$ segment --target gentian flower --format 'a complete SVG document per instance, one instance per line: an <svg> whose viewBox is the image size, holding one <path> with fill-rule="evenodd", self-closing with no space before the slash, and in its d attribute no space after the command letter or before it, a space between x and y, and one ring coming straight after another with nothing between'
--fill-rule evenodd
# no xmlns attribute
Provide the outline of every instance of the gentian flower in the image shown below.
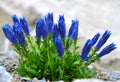
<svg viewBox="0 0 120 82"><path fill-rule="evenodd" d="M48 14L45 18L46 23L48 28L49 33L52 33L53 25L54 22L53 17L53 13L48 13Z"/></svg>
<svg viewBox="0 0 120 82"><path fill-rule="evenodd" d="M57 49L57 51L58 53L61 58L64 54L64 46L61 39L58 37L57 38L56 37L54 41Z"/></svg>
<svg viewBox="0 0 120 82"><path fill-rule="evenodd" d="M93 45L93 44L92 40L88 39L85 44L82 50L81 59L84 60L88 60L88 55Z"/></svg>
<svg viewBox="0 0 120 82"><path fill-rule="evenodd" d="M13 14L12 17L13 23L18 23L19 21L18 17L15 15L17 14Z"/></svg>
<svg viewBox="0 0 120 82"><path fill-rule="evenodd" d="M100 57L101 57L109 53L115 49L116 49L116 44L112 43L110 44L103 49L98 55Z"/></svg>
<svg viewBox="0 0 120 82"><path fill-rule="evenodd" d="M29 31L28 24L25 18L26 17L21 17L20 19L20 23L22 27L22 29L23 29L25 34L28 35L30 35Z"/></svg>
<svg viewBox="0 0 120 82"><path fill-rule="evenodd" d="M68 34L68 38L71 39L76 39L78 36L78 32L79 28L78 30L79 22L78 20L72 20L72 23Z"/></svg>
<svg viewBox="0 0 120 82"><path fill-rule="evenodd" d="M66 27L65 22L64 15L59 15L59 19L58 24L61 37L64 38L66 37Z"/></svg>
<svg viewBox="0 0 120 82"><path fill-rule="evenodd" d="M106 42L110 36L111 35L111 31L107 30L106 30L103 35L100 39L96 46L96 50L99 50Z"/></svg>
<svg viewBox="0 0 120 82"><path fill-rule="evenodd" d="M13 25L13 29L18 41L19 41L20 45L23 46L25 45L25 38L21 27L20 23L16 23Z"/></svg>
<svg viewBox="0 0 120 82"><path fill-rule="evenodd" d="M91 39L93 43L92 45L94 45L98 40L100 36L100 33L98 33Z"/></svg>
<svg viewBox="0 0 120 82"><path fill-rule="evenodd" d="M36 26L36 38L40 38L42 35L43 38L47 38L48 33L48 29L45 21L43 20L45 19L39 19L38 21L37 19Z"/></svg>
<svg viewBox="0 0 120 82"><path fill-rule="evenodd" d="M41 38L42 34L42 27L41 29L42 22L41 21L43 20L37 20L36 23L36 38Z"/></svg>
<svg viewBox="0 0 120 82"><path fill-rule="evenodd" d="M11 28L9 24L6 24L2 26L2 29L5 35L13 44L17 44L17 40L14 33L12 28Z"/></svg>
<svg viewBox="0 0 120 82"><path fill-rule="evenodd" d="M56 24L54 24L53 31L53 39L57 37L59 37L59 32L58 25Z"/></svg>

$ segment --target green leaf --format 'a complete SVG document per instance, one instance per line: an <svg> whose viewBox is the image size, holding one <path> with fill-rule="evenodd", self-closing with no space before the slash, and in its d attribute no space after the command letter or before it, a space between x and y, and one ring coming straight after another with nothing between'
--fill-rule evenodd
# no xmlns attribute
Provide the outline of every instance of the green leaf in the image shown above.
<svg viewBox="0 0 120 82"><path fill-rule="evenodd" d="M38 72L35 70L29 67L26 67L25 65L25 69L28 73L32 73L34 75L38 75Z"/></svg>

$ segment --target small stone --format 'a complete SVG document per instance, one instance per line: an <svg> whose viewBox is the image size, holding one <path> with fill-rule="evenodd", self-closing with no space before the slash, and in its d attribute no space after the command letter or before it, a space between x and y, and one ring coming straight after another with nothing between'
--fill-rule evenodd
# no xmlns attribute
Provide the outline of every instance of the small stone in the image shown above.
<svg viewBox="0 0 120 82"><path fill-rule="evenodd" d="M47 82L45 78L44 78L39 81L41 82Z"/></svg>
<svg viewBox="0 0 120 82"><path fill-rule="evenodd" d="M120 71L106 71L108 72L104 72L103 74L106 78L107 80L114 81L120 80Z"/></svg>
<svg viewBox="0 0 120 82"><path fill-rule="evenodd" d="M5 67L1 66L0 67L0 82L11 82L11 81L13 77L7 72Z"/></svg>
<svg viewBox="0 0 120 82"><path fill-rule="evenodd" d="M21 77L21 82L32 82L30 78Z"/></svg>
<svg viewBox="0 0 120 82"><path fill-rule="evenodd" d="M40 82L37 78L33 78L32 82Z"/></svg>
<svg viewBox="0 0 120 82"><path fill-rule="evenodd" d="M71 82L106 82L106 81L103 81L99 79L75 79L74 81ZM108 82L108 81L107 81Z"/></svg>

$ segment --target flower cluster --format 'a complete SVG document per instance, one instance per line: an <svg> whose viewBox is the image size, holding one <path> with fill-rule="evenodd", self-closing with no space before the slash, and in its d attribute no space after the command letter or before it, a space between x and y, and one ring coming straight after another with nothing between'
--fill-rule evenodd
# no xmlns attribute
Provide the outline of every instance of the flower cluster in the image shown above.
<svg viewBox="0 0 120 82"><path fill-rule="evenodd" d="M48 15L43 18L37 20L36 23L36 37L37 39L42 38L44 39L48 37L48 34L52 34L53 36L54 41L56 45L56 48L60 56L62 56L64 53L64 47L63 43L61 39L66 38L66 26L65 22L64 15L59 15L59 17L58 24L54 24L53 17L53 13L48 13ZM15 14L12 16L13 24L14 22L13 26L11 26L8 24L2 26L3 30L4 33L9 40L14 44L20 43L21 46L24 46L25 44L25 36L26 35L29 36L30 34L27 21L26 21L25 17L22 17L18 18ZM71 39L77 39L78 35L78 30L79 24L78 20L72 20L72 23L69 31L68 38ZM8 29L8 31L4 31L6 30ZM24 32L25 34L24 36ZM12 32L9 32L10 31Z"/></svg>
<svg viewBox="0 0 120 82"><path fill-rule="evenodd" d="M105 44L109 37L110 37L111 33L109 30L106 30L102 36L99 41L97 40L99 39L100 35L100 33L98 33L90 40L91 39L87 40L87 41L83 48L81 56L81 59L88 61L90 61L90 64L91 62L90 60L92 59L92 63L93 62L93 58L90 57L94 57L93 56L95 57L96 54L96 58L101 57L109 53L113 50L116 49L116 44L112 43L106 47L99 53L97 55L97 50L98 52L100 48ZM90 52L92 48L93 47L93 51L92 52L94 53L90 53ZM94 48L93 46L95 45L96 43L96 45ZM98 43L96 42L98 41Z"/></svg>
<svg viewBox="0 0 120 82"><path fill-rule="evenodd" d="M88 39L85 44L82 50L81 55L78 51L78 46L77 45L79 26L79 22L77 19L73 20L72 21L68 34L67 36L66 31L66 27L64 15L59 15L58 23L54 23L54 18L53 13L48 13L47 15L42 18L38 19L36 22L36 26L35 30L36 34L35 37L31 36L30 33L28 24L24 16L19 18L15 15L12 16L13 23L12 27L8 24L3 25L2 28L5 35L12 43L14 47L14 50L20 55L18 68L16 69L18 73L22 76L33 78L35 77L39 78L43 78L44 77L51 80L62 80L60 79L67 80L71 80L75 78L91 78L95 76L97 72L88 68L88 65L96 61L101 57L109 53L113 50L116 49L116 44L112 43L106 47L100 52L98 53L101 47L105 44L109 37L110 37L111 33L108 29L105 32L99 40L100 34L101 33L97 33L92 39ZM87 73L89 72L90 74Z"/></svg>

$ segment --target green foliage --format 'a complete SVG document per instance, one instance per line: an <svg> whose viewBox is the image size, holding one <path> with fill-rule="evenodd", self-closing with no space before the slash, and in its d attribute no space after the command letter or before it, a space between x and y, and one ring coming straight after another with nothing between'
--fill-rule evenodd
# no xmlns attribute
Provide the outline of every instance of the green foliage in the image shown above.
<svg viewBox="0 0 120 82"><path fill-rule="evenodd" d="M22 48L19 44L15 46L14 47L15 51L19 54L20 58L19 59L19 65L17 69L16 69L17 71L21 76L33 78L36 77L40 79L44 77L47 79L54 81L61 80L69 81L74 79L81 78L94 78L96 75L96 71L88 68L88 64L84 61L80 59L80 55L78 51L77 40L70 40L69 44L69 48L67 49L65 49L64 56L60 57L57 52L53 39L51 34L47 37L49 38L44 39L40 38L41 39L37 39L33 37L29 36L26 37L26 45L23 47ZM67 42L67 38L65 38L63 42L65 46Z"/></svg>

